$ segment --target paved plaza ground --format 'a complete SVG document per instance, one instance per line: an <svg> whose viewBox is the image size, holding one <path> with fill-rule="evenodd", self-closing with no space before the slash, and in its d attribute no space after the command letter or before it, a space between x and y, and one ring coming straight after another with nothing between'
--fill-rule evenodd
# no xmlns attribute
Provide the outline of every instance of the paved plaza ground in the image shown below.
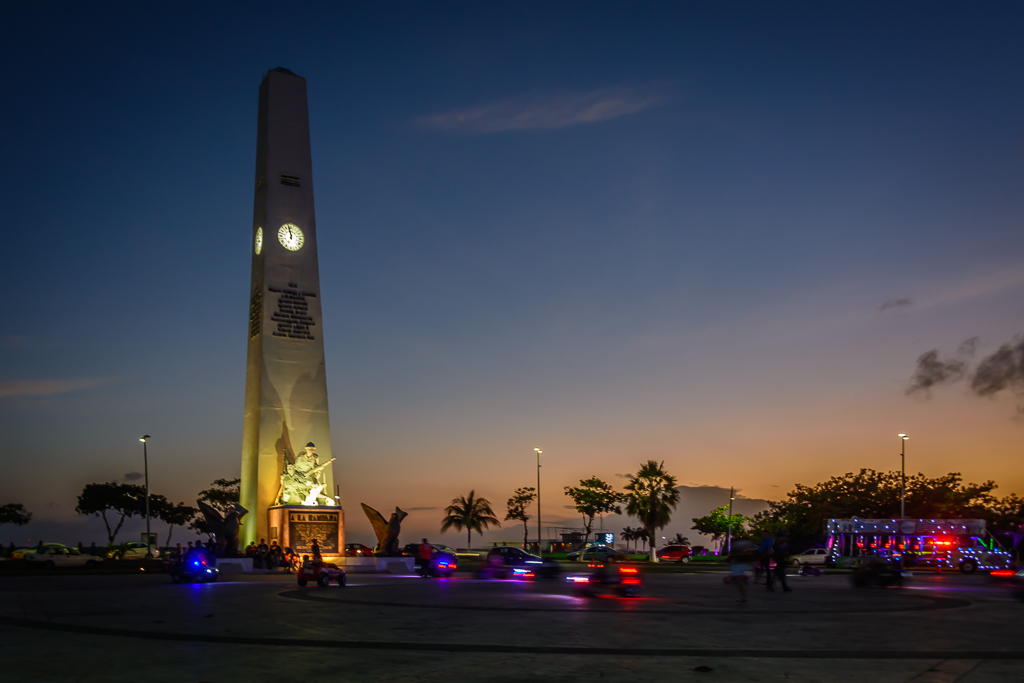
<svg viewBox="0 0 1024 683"><path fill-rule="evenodd" d="M772 592L751 585L749 602L741 604L721 573L650 574L644 598L578 597L562 582L483 581L467 577L440 580L386 575L351 575L348 588L298 588L290 576L245 577L202 585L173 585L166 575L0 577L0 681L288 682L293 681L811 681L969 683L1024 680L1023 605L987 576L917 575L905 589L852 589L846 576L790 577L793 593Z"/></svg>

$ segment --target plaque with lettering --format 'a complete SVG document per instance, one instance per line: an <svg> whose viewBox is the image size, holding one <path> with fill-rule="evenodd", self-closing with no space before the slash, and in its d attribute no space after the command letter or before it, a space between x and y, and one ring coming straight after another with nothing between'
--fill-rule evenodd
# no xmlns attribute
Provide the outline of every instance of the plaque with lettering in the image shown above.
<svg viewBox="0 0 1024 683"><path fill-rule="evenodd" d="M312 552L312 542L315 538L320 546L321 553L325 555L339 555L338 541L339 531L339 514L335 511L300 511L290 510L289 515L289 544L297 554L307 554Z"/></svg>

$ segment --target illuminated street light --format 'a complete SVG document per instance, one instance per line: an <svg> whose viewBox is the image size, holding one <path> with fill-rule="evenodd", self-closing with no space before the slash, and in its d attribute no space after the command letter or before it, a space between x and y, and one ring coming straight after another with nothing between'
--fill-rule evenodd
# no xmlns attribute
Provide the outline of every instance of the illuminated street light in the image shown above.
<svg viewBox="0 0 1024 683"><path fill-rule="evenodd" d="M147 559L152 557L151 539L150 530L150 498L148 478L148 464L147 441L151 437L147 434L139 439L143 444L144 448L144 465L146 497L145 509L146 521L146 535L147 551L146 555Z"/></svg>
<svg viewBox="0 0 1024 683"><path fill-rule="evenodd" d="M901 513L900 517L901 519L905 518L905 484L906 480L905 471L905 443L909 438L908 434L902 433L898 435L901 439Z"/></svg>
<svg viewBox="0 0 1024 683"><path fill-rule="evenodd" d="M534 449L537 455L537 507L538 529L538 555L542 557L542 531L541 510L540 487L540 456L543 451L539 448Z"/></svg>

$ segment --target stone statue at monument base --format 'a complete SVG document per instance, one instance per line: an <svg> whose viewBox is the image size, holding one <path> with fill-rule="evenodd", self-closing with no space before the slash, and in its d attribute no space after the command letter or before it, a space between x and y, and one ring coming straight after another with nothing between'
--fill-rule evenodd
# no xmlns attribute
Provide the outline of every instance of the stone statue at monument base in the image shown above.
<svg viewBox="0 0 1024 683"><path fill-rule="evenodd" d="M374 551L376 556L397 557L402 555L399 545L399 536L401 523L408 514L396 506L395 512L391 514L390 519L386 521L378 511L362 503L361 505L374 530L378 543Z"/></svg>
<svg viewBox="0 0 1024 683"><path fill-rule="evenodd" d="M319 463L314 444L310 442L303 451L290 462L286 452L284 456L285 461L278 491L273 505L334 506L335 502L330 496L323 493L326 485L323 472L336 458L332 458L323 464Z"/></svg>
<svg viewBox="0 0 1024 683"><path fill-rule="evenodd" d="M203 515L209 527L214 544L216 557L234 557L238 555L239 532L241 525L241 519L248 513L247 509L236 503L229 510L226 515L222 515L220 511L203 501L197 499L197 504Z"/></svg>

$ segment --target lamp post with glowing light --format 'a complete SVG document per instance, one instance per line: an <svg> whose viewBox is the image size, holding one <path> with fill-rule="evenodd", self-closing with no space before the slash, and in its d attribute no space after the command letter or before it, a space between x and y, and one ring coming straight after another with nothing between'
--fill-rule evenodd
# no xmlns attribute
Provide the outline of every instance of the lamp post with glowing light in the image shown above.
<svg viewBox="0 0 1024 683"><path fill-rule="evenodd" d="M901 519L905 518L905 484L906 480L905 471L905 443L909 438L908 434L902 433L898 435L901 439L901 513L900 517Z"/></svg>
<svg viewBox="0 0 1024 683"><path fill-rule="evenodd" d="M535 448L534 450L537 456L537 505L538 533L538 555L542 557L542 531L540 485L540 470L541 466L540 461L540 456L543 451L539 448Z"/></svg>
<svg viewBox="0 0 1024 683"><path fill-rule="evenodd" d="M144 451L144 471L146 495L145 507L146 523L146 537L147 549L146 558L152 557L152 551L150 529L150 498L148 478L148 461L147 442L150 437L148 434L138 439L143 443Z"/></svg>

